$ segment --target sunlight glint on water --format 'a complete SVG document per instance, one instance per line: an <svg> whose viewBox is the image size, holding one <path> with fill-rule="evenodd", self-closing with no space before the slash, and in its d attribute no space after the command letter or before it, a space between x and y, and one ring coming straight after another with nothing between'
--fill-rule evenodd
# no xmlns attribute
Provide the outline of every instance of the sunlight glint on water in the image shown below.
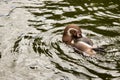
<svg viewBox="0 0 120 80"><path fill-rule="evenodd" d="M96 2L96 0L58 0L15 0L17 1L11 0L4 0L0 2L0 31L0 69L1 67L0 74L0 80L28 80L32 79L37 80L119 80L120 78L120 35L120 14L119 1L115 0L114 1L108 0L100 0ZM81 27L83 34L90 38L93 41L94 45L100 47L100 46L104 47L107 52L105 53L99 53L94 57L87 57L81 54L76 53L73 48L63 43L61 38L62 38L63 31L66 25L72 23L76 24Z"/></svg>

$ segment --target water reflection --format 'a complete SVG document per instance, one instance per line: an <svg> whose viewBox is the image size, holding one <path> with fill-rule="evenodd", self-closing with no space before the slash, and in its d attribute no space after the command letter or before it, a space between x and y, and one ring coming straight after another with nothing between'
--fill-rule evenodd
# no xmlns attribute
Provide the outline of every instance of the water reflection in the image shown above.
<svg viewBox="0 0 120 80"><path fill-rule="evenodd" d="M14 5L15 9L11 13L10 15L0 17L1 21L0 25L2 25L0 35L3 39L0 39L1 43L1 47L0 51L2 56L1 57L1 64L0 66L2 70L0 72L2 79L23 79L21 80L27 79L56 80L79 80L77 79L86 80L119 80L120 76L119 62L120 58L119 50L120 36L119 28L120 29L119 1L114 0L114 1L110 0L104 1L106 0L98 0L100 1L92 0L63 0L58 1L52 0L46 1L42 0L34 1L13 1L11 0L8 5L11 6L10 4ZM65 26L70 23L74 23L79 25L82 29L83 32L86 36L91 38L96 46L103 46L108 53L102 53L98 54L94 57L87 57L81 54L76 53L73 48L64 44L61 39ZM7 76L7 78L5 74L6 74L11 76ZM6 20L9 21L5 24ZM10 12L10 10L7 11Z"/></svg>

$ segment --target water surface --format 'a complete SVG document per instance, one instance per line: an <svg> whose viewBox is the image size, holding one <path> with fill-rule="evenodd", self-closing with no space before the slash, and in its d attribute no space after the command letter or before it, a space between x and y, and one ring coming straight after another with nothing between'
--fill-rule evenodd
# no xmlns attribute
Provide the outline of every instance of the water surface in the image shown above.
<svg viewBox="0 0 120 80"><path fill-rule="evenodd" d="M118 0L80 0L2 0L0 3L0 41L0 80L57 80L119 80L120 78L120 35L120 1ZM93 57L87 57L81 54L76 53L71 47L64 44L61 39L62 37L63 31L66 25L70 24L72 23L76 24L81 27L83 34L90 38L94 41L94 46L101 46L105 47L106 53L100 53Z"/></svg>

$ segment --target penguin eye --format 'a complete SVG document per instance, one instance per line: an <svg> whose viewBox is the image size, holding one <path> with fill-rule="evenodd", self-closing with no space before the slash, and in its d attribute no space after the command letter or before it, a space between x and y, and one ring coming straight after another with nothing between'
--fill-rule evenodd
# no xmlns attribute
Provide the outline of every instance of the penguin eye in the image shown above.
<svg viewBox="0 0 120 80"><path fill-rule="evenodd" d="M75 30L71 30L70 32L73 36L77 36L77 32Z"/></svg>

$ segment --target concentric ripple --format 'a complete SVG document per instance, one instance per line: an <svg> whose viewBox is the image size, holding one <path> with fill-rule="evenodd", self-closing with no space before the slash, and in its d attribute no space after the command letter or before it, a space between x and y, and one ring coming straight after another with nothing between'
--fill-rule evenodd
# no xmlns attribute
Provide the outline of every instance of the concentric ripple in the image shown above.
<svg viewBox="0 0 120 80"><path fill-rule="evenodd" d="M1 60L0 68L4 70L0 70L0 80L7 80L9 79L14 80L18 79L25 80L62 80L119 80L120 78L120 41L120 18L120 10L119 1L115 0L114 1L110 0L98 0L100 1L92 0L36 0L17 0L15 1L11 0L8 5L13 5L11 9L7 11L11 13L8 15L3 15L0 13L1 22L4 21L0 25L3 27L0 27L1 30L0 35L2 37L0 40L0 62ZM73 48L67 45L62 42L62 37L63 31L66 25L72 23L76 24L81 27L83 34L90 38L93 42L95 46L101 47L105 47L106 53L99 53L94 57L88 57L82 54L75 52ZM7 19L8 23L5 23Z"/></svg>

